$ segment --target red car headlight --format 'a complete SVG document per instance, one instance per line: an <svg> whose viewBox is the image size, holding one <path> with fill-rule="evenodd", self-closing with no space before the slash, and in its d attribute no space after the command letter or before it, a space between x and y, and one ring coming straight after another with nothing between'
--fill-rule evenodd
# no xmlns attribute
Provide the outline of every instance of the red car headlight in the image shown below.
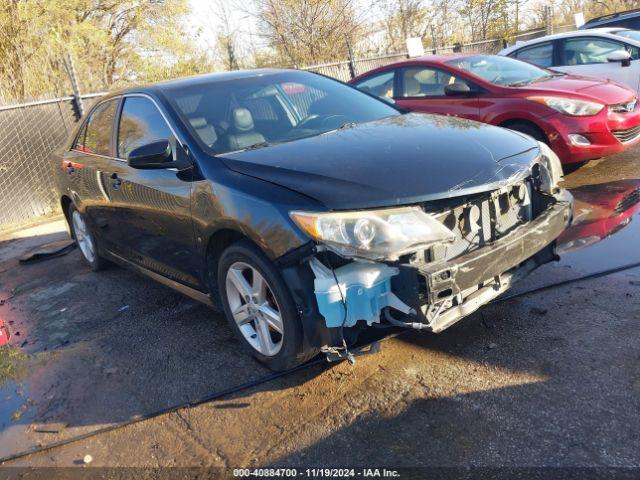
<svg viewBox="0 0 640 480"><path fill-rule="evenodd" d="M528 100L543 104L563 114L573 116L590 116L595 115L601 111L605 106L604 104L588 101L567 98L548 96L535 96L531 97L527 97Z"/></svg>

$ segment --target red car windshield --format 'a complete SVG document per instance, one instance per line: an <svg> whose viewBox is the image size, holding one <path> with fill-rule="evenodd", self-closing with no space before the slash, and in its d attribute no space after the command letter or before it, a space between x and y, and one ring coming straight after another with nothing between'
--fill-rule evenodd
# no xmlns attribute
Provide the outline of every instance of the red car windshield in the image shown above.
<svg viewBox="0 0 640 480"><path fill-rule="evenodd" d="M522 86L547 79L557 75L561 75L525 62L507 57L483 55L473 55L475 56L462 57L447 61L446 63L456 68L467 72L496 85L505 86Z"/></svg>

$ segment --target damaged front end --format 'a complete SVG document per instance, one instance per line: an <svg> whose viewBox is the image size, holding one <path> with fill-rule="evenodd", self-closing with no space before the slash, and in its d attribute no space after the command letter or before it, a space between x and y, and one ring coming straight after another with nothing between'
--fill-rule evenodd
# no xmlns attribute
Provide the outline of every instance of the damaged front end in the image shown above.
<svg viewBox="0 0 640 480"><path fill-rule="evenodd" d="M570 194L558 187L562 172L559 160L545 144L540 145L540 155L527 168L519 164L508 177L497 182L486 182L486 190L456 195L456 188L442 194L442 199L405 207L374 211L334 212L320 213L292 212L292 218L314 241L310 249L284 261L283 272L298 305L308 343L312 346L330 352L340 345L354 341L359 333L370 327L396 326L440 332L495 298L536 267L555 259L555 240L571 221L572 201Z"/></svg>

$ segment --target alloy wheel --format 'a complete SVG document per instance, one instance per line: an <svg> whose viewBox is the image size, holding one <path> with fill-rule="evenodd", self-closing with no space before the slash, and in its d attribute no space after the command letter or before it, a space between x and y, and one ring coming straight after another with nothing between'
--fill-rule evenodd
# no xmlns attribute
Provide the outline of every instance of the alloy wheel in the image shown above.
<svg viewBox="0 0 640 480"><path fill-rule="evenodd" d="M244 262L235 262L228 270L226 276L226 292L229 305L233 318L246 341L259 353L266 356L275 356L280 350L283 343L284 333L283 322L280 310L270 285L257 269Z"/></svg>
<svg viewBox="0 0 640 480"><path fill-rule="evenodd" d="M92 236L88 229L85 221L81 214L76 209L72 215L73 228L77 244L86 260L91 264L95 259L95 248Z"/></svg>

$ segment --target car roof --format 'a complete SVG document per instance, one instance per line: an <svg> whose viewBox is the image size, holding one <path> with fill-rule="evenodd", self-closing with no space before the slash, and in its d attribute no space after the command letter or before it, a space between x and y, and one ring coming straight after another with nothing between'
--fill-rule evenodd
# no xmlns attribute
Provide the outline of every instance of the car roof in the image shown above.
<svg viewBox="0 0 640 480"><path fill-rule="evenodd" d="M364 72L357 77L364 76L376 71L383 70L389 68L393 68L418 64L423 63L446 63L446 62L454 59L480 55L491 56L491 54L475 53L470 53L465 53L438 54L434 55L430 54L417 57L408 58L408 59L395 62Z"/></svg>
<svg viewBox="0 0 640 480"><path fill-rule="evenodd" d="M622 20L636 17L640 16L640 9L633 9L630 10L612 13L593 18L587 21L581 28L587 28L591 24L604 24L611 23Z"/></svg>
<svg viewBox="0 0 640 480"><path fill-rule="evenodd" d="M410 66L425 63L430 63L441 64L454 59L480 55L491 56L491 54L475 53L452 53L450 54L439 54L435 55L431 54L417 57L410 58L371 69L358 75L349 81L348 83L352 83L388 69L396 68L406 66Z"/></svg>
<svg viewBox="0 0 640 480"><path fill-rule="evenodd" d="M405 61L399 63L408 63L418 61L424 61L442 63L446 62L453 59L458 58L469 56L474 54L464 53L452 53L450 54L424 55L425 56L416 57L408 59Z"/></svg>
<svg viewBox="0 0 640 480"><path fill-rule="evenodd" d="M161 90L177 87L185 87L193 85L197 85L230 81L258 76L266 76L289 72L299 72L305 70L283 69L255 69L251 70L242 70L218 72L191 76L157 82L152 84L127 88L114 91L103 97L103 99L130 93L152 93Z"/></svg>
<svg viewBox="0 0 640 480"><path fill-rule="evenodd" d="M620 31L631 30L626 28L616 27L602 27L583 30L577 30L549 35L522 42L518 42L502 50L500 54L506 54L523 47L554 40L564 38L587 36L598 36L620 41L623 38L616 35L616 33ZM634 40L625 36L623 41L635 45L640 46L640 42Z"/></svg>

